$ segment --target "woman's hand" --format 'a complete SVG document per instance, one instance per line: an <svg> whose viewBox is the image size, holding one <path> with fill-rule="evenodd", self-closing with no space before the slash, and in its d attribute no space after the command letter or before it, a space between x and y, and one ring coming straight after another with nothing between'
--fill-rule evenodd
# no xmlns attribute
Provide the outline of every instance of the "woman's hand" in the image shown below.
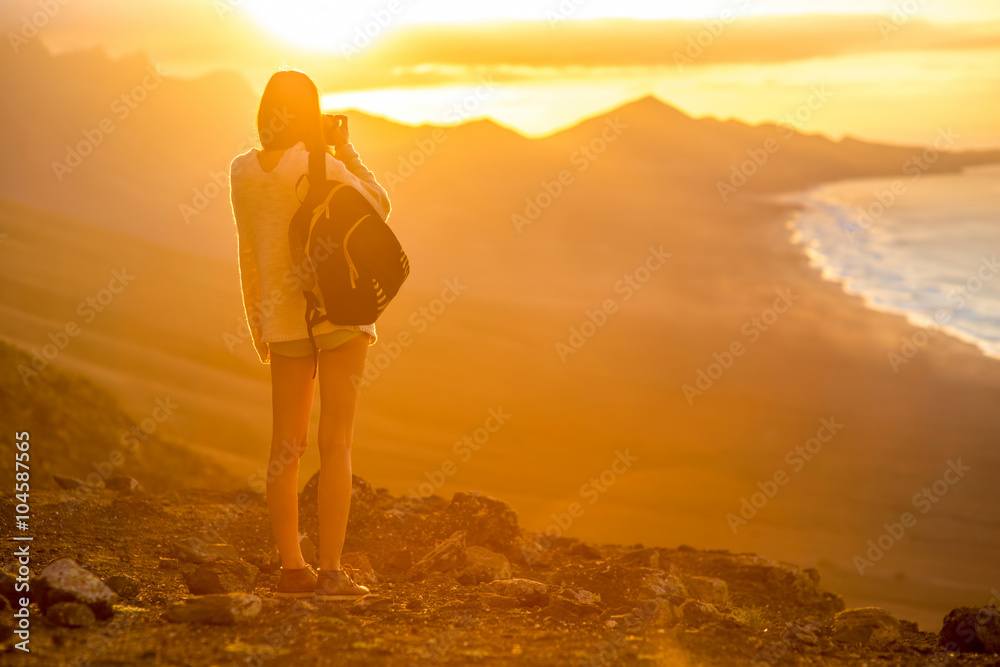
<svg viewBox="0 0 1000 667"><path fill-rule="evenodd" d="M337 147L349 142L348 118L344 115L337 115L325 114L323 118L324 135L328 144Z"/></svg>

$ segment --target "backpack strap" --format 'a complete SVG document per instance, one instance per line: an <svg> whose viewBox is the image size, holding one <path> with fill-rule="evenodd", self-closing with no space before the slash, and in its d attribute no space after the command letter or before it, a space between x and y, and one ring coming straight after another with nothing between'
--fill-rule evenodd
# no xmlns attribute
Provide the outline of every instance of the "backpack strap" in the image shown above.
<svg viewBox="0 0 1000 667"><path fill-rule="evenodd" d="M309 190L306 196L305 201L313 206L319 205L320 184L326 181L326 168L325 151L310 151L308 155L308 170ZM322 318L316 317L320 310L320 306L317 296L311 291L303 291L306 302L305 321L309 338L313 350L314 366L313 378L317 377L318 367L318 347L315 340L313 328ZM311 232L311 228L307 233Z"/></svg>
<svg viewBox="0 0 1000 667"><path fill-rule="evenodd" d="M313 378L316 377L318 370L318 350L313 331L313 326L323 319L315 317L319 310L319 303L315 294L310 291L303 291L306 303L305 321L310 342L313 350L314 366Z"/></svg>
<svg viewBox="0 0 1000 667"><path fill-rule="evenodd" d="M308 155L308 169L310 189L311 191L313 184L318 184L327 181L326 162L325 158L327 153L324 151L310 151ZM312 193L319 192L318 186Z"/></svg>

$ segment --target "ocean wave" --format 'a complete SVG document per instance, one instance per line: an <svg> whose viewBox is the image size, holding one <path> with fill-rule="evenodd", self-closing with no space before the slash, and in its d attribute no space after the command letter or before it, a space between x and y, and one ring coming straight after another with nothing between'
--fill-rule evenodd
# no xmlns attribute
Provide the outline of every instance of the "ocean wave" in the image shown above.
<svg viewBox="0 0 1000 667"><path fill-rule="evenodd" d="M824 278L841 284L846 292L860 296L873 309L905 315L915 327L939 327L955 337L974 344L988 356L1000 358L1000 241L1000 166L969 169L959 174L925 176L919 179L870 179L827 184L809 191L779 198L799 205L799 211L789 223L793 241L803 247L813 265L820 269Z"/></svg>

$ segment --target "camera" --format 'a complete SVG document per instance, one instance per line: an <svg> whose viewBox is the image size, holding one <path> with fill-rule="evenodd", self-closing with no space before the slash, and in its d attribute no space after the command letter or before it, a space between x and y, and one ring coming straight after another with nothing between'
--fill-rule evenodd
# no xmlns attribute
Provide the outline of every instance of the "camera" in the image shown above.
<svg viewBox="0 0 1000 667"><path fill-rule="evenodd" d="M346 115L338 114L324 114L323 118L324 122L324 134L327 144L335 146L348 140L348 119Z"/></svg>

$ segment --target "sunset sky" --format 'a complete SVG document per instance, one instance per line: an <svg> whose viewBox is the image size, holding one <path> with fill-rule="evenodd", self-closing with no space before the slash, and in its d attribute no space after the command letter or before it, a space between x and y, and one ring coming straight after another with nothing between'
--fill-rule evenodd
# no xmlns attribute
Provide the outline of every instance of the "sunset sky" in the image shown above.
<svg viewBox="0 0 1000 667"><path fill-rule="evenodd" d="M452 123L485 116L528 135L542 135L649 93L691 114L758 122L783 119L801 109L816 87L825 91L825 103L798 118L804 130L895 142L926 143L943 127L953 127L961 147L1000 147L1000 4L992 0L814 0L731 0L715 2L616 0L510 0L500 3L447 0L380 0L345 3L286 0L78 0L68 2L45 20L38 39L54 52L100 46L114 56L143 51L165 72L189 77L222 68L239 70L259 92L270 73L284 64L305 69L321 84L328 109L357 108L408 123ZM0 22L8 39L41 11L38 0L4 0Z"/></svg>

